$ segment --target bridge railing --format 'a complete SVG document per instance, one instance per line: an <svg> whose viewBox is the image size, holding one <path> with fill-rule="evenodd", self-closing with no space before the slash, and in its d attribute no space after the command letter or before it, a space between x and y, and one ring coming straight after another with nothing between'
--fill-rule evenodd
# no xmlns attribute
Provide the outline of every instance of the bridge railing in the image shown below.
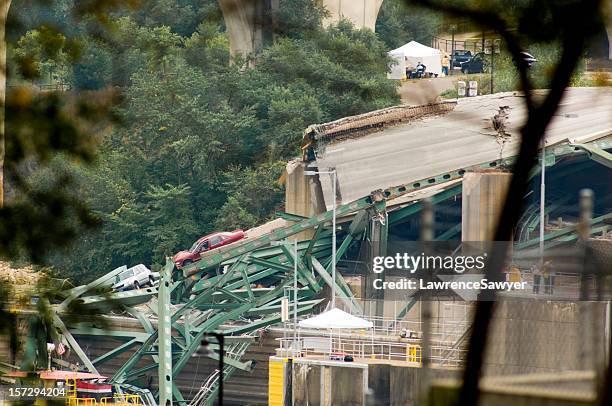
<svg viewBox="0 0 612 406"><path fill-rule="evenodd" d="M453 45L453 40L445 38L433 37L431 44L432 47L442 50L450 54L454 50L468 50L473 53L482 52L482 39L464 40L454 40L454 48Z"/></svg>
<svg viewBox="0 0 612 406"><path fill-rule="evenodd" d="M350 356L356 361L370 359L392 361L402 361L410 363L415 363L420 365L422 357L422 348L419 340L395 342L376 339L366 335L362 338L346 338L341 335L336 335L316 337L317 341L307 337L300 337L294 342L292 338L278 338L277 356L294 356L329 359L339 359L345 356ZM467 350L460 348L452 348L451 346L435 344L430 347L430 359L432 364L447 367L457 367L462 365Z"/></svg>

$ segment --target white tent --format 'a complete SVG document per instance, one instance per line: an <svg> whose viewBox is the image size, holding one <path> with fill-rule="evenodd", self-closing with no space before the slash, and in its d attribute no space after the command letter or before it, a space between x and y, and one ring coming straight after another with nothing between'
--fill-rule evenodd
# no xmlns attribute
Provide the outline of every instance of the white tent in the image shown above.
<svg viewBox="0 0 612 406"><path fill-rule="evenodd" d="M406 63L414 67L421 61L426 67L426 72L438 75L442 74L441 57L441 51L437 49L426 46L415 41L410 42L387 53L397 62L391 67L391 71L388 76L392 79L400 79L405 78Z"/></svg>
<svg viewBox="0 0 612 406"><path fill-rule="evenodd" d="M365 329L373 327L373 323L364 319L354 316L339 309L335 308L310 318L303 320L298 323L299 327L308 328L331 329Z"/></svg>
<svg viewBox="0 0 612 406"><path fill-rule="evenodd" d="M330 331L329 338L329 345L325 351L331 353L333 350L333 329L372 329L372 349L374 348L373 341L373 333L374 335L373 323L364 319L352 315L337 308L333 308L318 315L299 322L298 326L303 328L326 329ZM343 348L340 334L338 334L338 340L337 347L340 351Z"/></svg>

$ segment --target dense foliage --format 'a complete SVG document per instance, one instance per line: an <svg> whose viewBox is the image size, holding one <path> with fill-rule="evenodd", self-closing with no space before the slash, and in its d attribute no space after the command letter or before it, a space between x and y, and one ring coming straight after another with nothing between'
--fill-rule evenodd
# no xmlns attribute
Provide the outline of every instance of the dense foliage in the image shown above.
<svg viewBox="0 0 612 406"><path fill-rule="evenodd" d="M287 159L299 154L299 141L305 126L384 107L398 102L394 83L386 79L388 63L385 44L370 30L357 30L346 22L323 29L320 23L326 12L309 0L284 0L275 16L277 32L274 43L268 44L249 61L230 61L227 36L215 1L155 0L139 10L116 12L109 31L102 36L86 34L81 19L55 40L56 51L47 57L39 38L50 38L38 29L24 32L11 53L13 63L30 60L39 62L31 67L39 72L37 83L65 81L75 90L119 89L124 98L115 111L123 125L115 125L102 139L95 167L69 166L80 186L78 194L102 221L102 227L85 234L69 248L50 259L61 274L82 281L124 264L161 265L165 256L187 247L199 236L217 230L252 227L270 218L283 202L282 186L278 182ZM56 8L39 10L28 17L55 29L64 23L76 1L60 0ZM71 60L67 44L78 44L78 59ZM13 76L10 81L18 84L23 78Z"/></svg>
<svg viewBox="0 0 612 406"><path fill-rule="evenodd" d="M376 31L389 49L394 49L404 44L408 41L413 40L428 45L431 43L432 37L438 32L438 26L442 24L441 14L417 6L404 0L384 0L379 13L376 24Z"/></svg>

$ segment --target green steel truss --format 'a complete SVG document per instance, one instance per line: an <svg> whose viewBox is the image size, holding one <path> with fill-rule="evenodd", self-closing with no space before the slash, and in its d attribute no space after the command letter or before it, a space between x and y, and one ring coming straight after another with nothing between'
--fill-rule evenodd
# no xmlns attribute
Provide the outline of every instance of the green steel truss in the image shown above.
<svg viewBox="0 0 612 406"><path fill-rule="evenodd" d="M114 277L127 268L122 266L88 284L65 291L63 302L55 305L54 325L67 339L72 350L89 371L94 372L105 363L120 356L127 358L111 379L118 391L139 393L149 402L209 405L216 399L220 375L227 380L236 370L251 371L253 362L242 359L260 329L280 322L281 300L293 283L293 268L297 263L298 291L298 314L307 314L323 302L322 288L334 284L342 302L356 314L362 310L339 272L334 282L331 277L331 231L332 210L308 218L282 213L278 214L294 224L206 253L200 261L178 273L169 259L162 271L160 285L131 291L100 294L100 289L110 290ZM395 198L432 186L449 184L449 188L441 189L434 197L434 201L442 201L460 193L460 186L448 182L459 179L468 171L513 165L513 157L463 168L399 186L374 191L367 196L337 207L337 216L350 220L340 225L344 237L338 240L337 261L341 260L353 242L363 237L370 220L383 214L388 220L383 232L387 232L388 226L420 211L421 205L417 202L386 212ZM224 369L215 371L207 378L194 398L186 400L174 381L192 357L198 355L203 338L210 333L221 333L225 336ZM134 322L135 328L101 329L86 321L66 327L61 317L73 300L91 310L122 309ZM91 360L78 344L77 336L113 337L122 341L117 347ZM298 242L298 255L295 259L291 250L284 246L272 246L272 242L286 239L304 231L312 232L313 238ZM579 148L565 144L548 148L548 153L555 157L584 152ZM158 375L159 391L154 395L137 384L143 377ZM219 347L211 344L203 355L217 361L221 355ZM588 145L599 150L612 147L611 136ZM460 232L460 227L454 227L439 238L449 238ZM406 313L416 301L416 297L401 313ZM152 315L143 314L143 306L147 306Z"/></svg>
<svg viewBox="0 0 612 406"><path fill-rule="evenodd" d="M600 164L605 166L610 169L612 169L612 154L606 151L604 148L592 145L578 144L573 144L573 146L582 150L586 152L589 158Z"/></svg>
<svg viewBox="0 0 612 406"><path fill-rule="evenodd" d="M228 260L259 248L269 246L272 241L281 240L331 221L332 217L332 210L326 212L307 219L300 220L293 224L256 238L239 243L219 248L202 256L201 260L185 269L184 273L186 277L194 275L205 270L211 269ZM417 181L381 190L374 191L368 196L363 197L352 202L338 206L335 213L339 217L372 207L384 201L388 201L421 189L446 183L463 177L466 172L477 170L511 166L515 162L515 157L509 157L458 169ZM565 144L560 144L548 148L547 156L561 157L579 152L581 149L573 145ZM612 148L612 137L608 136L602 139L589 143L589 147L601 150Z"/></svg>

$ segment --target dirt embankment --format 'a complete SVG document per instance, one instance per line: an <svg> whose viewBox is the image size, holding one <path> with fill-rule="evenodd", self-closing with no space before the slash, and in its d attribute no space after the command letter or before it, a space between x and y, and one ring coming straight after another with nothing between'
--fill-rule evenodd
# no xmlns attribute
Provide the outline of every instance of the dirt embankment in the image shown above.
<svg viewBox="0 0 612 406"><path fill-rule="evenodd" d="M19 302L29 301L28 300L35 290L39 281L46 275L42 272L38 272L29 266L16 269L6 262L0 262L0 284L1 284L11 289L10 301Z"/></svg>
<svg viewBox="0 0 612 406"><path fill-rule="evenodd" d="M37 272L31 267L25 267L17 269L11 267L9 263L0 261L0 281L10 283L17 286L18 285L31 286L36 284L42 275L41 273Z"/></svg>

